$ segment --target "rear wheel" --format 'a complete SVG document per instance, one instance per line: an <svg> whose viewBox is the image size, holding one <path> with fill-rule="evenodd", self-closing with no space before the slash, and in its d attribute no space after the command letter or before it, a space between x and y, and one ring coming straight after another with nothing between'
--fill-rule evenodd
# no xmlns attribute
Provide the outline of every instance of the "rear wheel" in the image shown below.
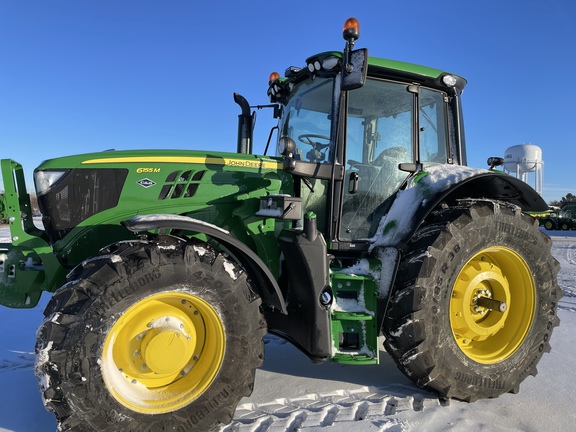
<svg viewBox="0 0 576 432"><path fill-rule="evenodd" d="M240 399L252 392L255 370L263 361L263 337L266 324L260 310L260 299L255 295L240 268L205 244L192 244L166 237L161 243L126 242L113 246L108 254L84 263L71 273L69 282L56 292L45 312L46 318L38 334L36 370L47 407L55 412L62 430L87 431L141 431L166 430L208 431L218 424L229 422Z"/></svg>
<svg viewBox="0 0 576 432"><path fill-rule="evenodd" d="M555 230L556 228L556 224L550 219L546 219L543 224L546 229L549 230Z"/></svg>
<svg viewBox="0 0 576 432"><path fill-rule="evenodd" d="M536 366L543 353L550 350L549 340L553 327L559 323L556 313L557 303L562 293L556 282L558 265L550 253L550 239L539 231L535 222L517 209L495 202L477 202L466 206L441 210L430 217L407 245L385 321L384 330L386 337L385 346L403 372L418 385L438 392L441 397L472 401L518 391L520 383L528 376L536 374Z"/></svg>

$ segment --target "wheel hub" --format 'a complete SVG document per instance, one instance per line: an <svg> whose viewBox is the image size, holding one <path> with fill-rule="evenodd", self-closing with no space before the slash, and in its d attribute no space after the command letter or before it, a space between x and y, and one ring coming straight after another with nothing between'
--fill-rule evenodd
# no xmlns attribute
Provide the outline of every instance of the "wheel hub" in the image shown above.
<svg viewBox="0 0 576 432"><path fill-rule="evenodd" d="M101 363L104 380L109 391L119 402L133 410L150 414L155 414L173 411L197 398L210 384L219 370L224 357L225 345L224 327L216 310L200 298L184 292L177 291L156 294L140 300L127 309L111 328L105 342Z"/></svg>
<svg viewBox="0 0 576 432"><path fill-rule="evenodd" d="M146 367L156 374L169 374L182 371L194 351L196 339L194 331L194 337L172 329L168 327L154 328L147 332L142 341L141 350Z"/></svg>
<svg viewBox="0 0 576 432"><path fill-rule="evenodd" d="M480 363L490 364L498 362L512 355L521 344L531 325L535 307L535 287L530 271L523 259L514 251L501 247L492 247L484 250L474 256L464 265L455 282L450 302L450 323L455 340L464 353L473 360Z"/></svg>
<svg viewBox="0 0 576 432"><path fill-rule="evenodd" d="M463 341L478 340L483 340L495 334L504 326L506 315L502 314L494 314L490 310L478 305L478 299L484 297L491 297L493 292L498 292L500 297L505 299L509 298L509 290L508 283L499 270L491 263L479 260L468 263L461 271L457 286L454 290L452 296L452 304L456 306L452 321L452 329Z"/></svg>

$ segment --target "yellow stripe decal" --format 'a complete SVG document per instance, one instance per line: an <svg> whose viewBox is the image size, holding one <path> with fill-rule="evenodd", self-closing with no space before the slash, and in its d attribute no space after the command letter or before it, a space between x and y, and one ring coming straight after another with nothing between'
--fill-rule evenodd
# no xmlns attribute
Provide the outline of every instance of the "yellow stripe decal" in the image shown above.
<svg viewBox="0 0 576 432"><path fill-rule="evenodd" d="M98 164L121 163L176 163L220 165L234 167L239 167L255 169L262 169L281 170L283 166L282 162L271 161L238 159L214 157L193 157L153 156L142 156L138 157L117 157L85 160L81 164Z"/></svg>

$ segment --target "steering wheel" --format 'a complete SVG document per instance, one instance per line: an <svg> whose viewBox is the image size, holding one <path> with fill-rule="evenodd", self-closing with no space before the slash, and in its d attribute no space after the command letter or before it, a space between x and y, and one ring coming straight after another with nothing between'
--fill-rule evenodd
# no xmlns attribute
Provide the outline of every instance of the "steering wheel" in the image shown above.
<svg viewBox="0 0 576 432"><path fill-rule="evenodd" d="M316 134L303 134L298 136L298 140L305 144L307 144L318 150L322 150L330 146L330 137L322 135ZM327 143L323 143L312 140L314 139L320 139L326 141Z"/></svg>

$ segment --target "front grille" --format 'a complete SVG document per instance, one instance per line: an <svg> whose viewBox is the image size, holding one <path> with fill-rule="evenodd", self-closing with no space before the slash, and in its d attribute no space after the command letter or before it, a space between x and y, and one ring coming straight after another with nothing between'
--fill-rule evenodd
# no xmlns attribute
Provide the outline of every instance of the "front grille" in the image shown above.
<svg viewBox="0 0 576 432"><path fill-rule="evenodd" d="M84 220L95 214L114 207L118 204L119 198L128 173L127 169L77 169L66 172L46 193L38 196L38 203L43 216L43 222L48 235L53 242L60 240L71 230Z"/></svg>

